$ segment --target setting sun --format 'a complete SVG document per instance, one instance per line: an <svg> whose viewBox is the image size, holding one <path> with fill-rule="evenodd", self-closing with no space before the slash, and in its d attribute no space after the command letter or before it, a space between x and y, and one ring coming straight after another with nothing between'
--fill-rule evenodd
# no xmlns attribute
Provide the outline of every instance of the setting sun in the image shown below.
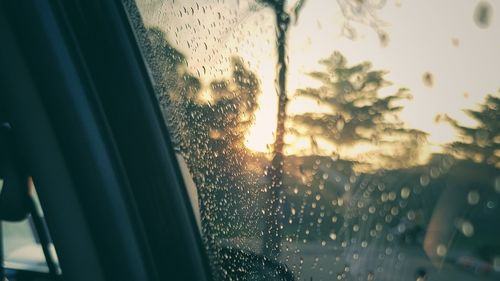
<svg viewBox="0 0 500 281"><path fill-rule="evenodd" d="M288 117L303 111L319 113L322 108L313 102L295 96L296 90L308 87L318 88L318 83L307 74L313 71L323 70L318 62L337 51L343 54L351 65L367 61L376 69L387 71L386 79L394 84L387 89L392 93L399 87L409 88L414 99L403 103L400 118L408 127L427 132L433 152L440 152L443 144L451 143L456 137L454 129L447 122L435 123L436 116L446 114L463 124L474 125L462 109L473 108L482 101L485 95L495 93L499 86L496 75L499 71L499 56L492 56L500 44L497 36L499 28L498 21L488 28L481 29L473 22L472 13L476 4L469 1L457 3L456 14L450 15L448 24L443 24L442 15L428 12L448 9L446 2L407 1L400 5L387 5L380 11L386 24L382 28L388 40L382 45L377 30L362 24L350 25L351 30L345 30L346 20L336 1L309 1L301 11L299 20L290 26L287 39L287 92L290 99L287 111ZM241 57L260 80L259 107L255 113L254 123L245 135L245 146L254 152L271 152L277 120L276 66L277 58L274 14L269 8L253 9L248 1L236 1L232 9L220 9L218 13L208 15L207 21L221 24L206 29L198 28L194 34L188 26L193 21L193 16L176 17L173 13L167 20L159 22L157 17L147 18L146 25L159 26L168 34L175 47L187 56L187 71L195 73L203 84L229 75L231 57ZM292 154L304 152L312 147L312 140L299 138L289 134L285 153ZM431 73L434 81L431 85L422 82L423 73ZM417 23L414 13L430 14L426 21ZM203 101L210 100L209 92L201 94ZM322 143L321 148L328 151L330 146ZM426 42L426 48L422 48L422 42ZM204 46L205 51L195 46Z"/></svg>
<svg viewBox="0 0 500 281"><path fill-rule="evenodd" d="M402 121L409 127L428 132L431 152L440 152L443 145L455 140L455 130L446 122L435 123L434 118L439 114L447 114L461 123L471 125L471 119L463 113L463 108L474 108L487 93L494 93L498 86L493 63L485 63L490 59L486 55L492 53L493 44L481 44L477 42L488 42L497 29L491 28L478 33L475 24L460 21L461 17L454 18L457 29L441 25L439 17L430 19L426 26L417 27L423 30L431 24L436 30L433 38L447 38L450 34L463 35L460 46L452 44L445 44L439 40L430 40L433 49L438 50L443 54L436 62L429 59L434 57L418 49L420 37L411 34L401 27L410 26L412 17L396 17L400 15L425 8L425 4L409 3L400 7L386 6L385 17L390 22L394 22L386 30L390 37L389 45L381 45L377 33L369 28L358 26L358 37L355 41L342 36L340 28L342 19L333 1L329 10L324 8L325 3L321 1L312 1L305 6L298 24L290 28L288 49L289 57L288 85L287 89L289 100L287 114L292 115L302 112L319 112L320 106L303 99L294 99L296 89L319 86L306 74L319 69L318 61L328 56L335 49L343 53L351 64L369 60L375 68L388 70L387 79L395 83L386 90L393 92L399 87L408 87L414 98L403 103L403 109L400 115ZM274 33L256 33L253 42L258 46L270 47L249 50L240 49L241 53L251 61L260 78L262 93L259 97L259 108L255 114L254 124L246 135L245 144L249 149L259 152L270 152L276 127L277 105L277 95L275 87L276 68L275 70L276 55L272 45L267 44L274 41ZM311 146L310 140L296 139L289 142L286 152L292 154L297 153ZM421 82L422 73L432 72L436 80L433 86L427 86ZM482 72L471 72L459 65L468 64L477 69L482 67L489 69ZM475 35L472 41L468 41L463 33ZM469 12L474 5L470 3L470 7L462 7L462 12ZM481 46L483 51L478 52L473 46ZM417 33L424 37L427 33L422 31ZM460 95L465 91L472 94L465 96ZM245 26L244 29L252 30L252 26ZM414 53L419 55L407 56L406 53ZM352 149L362 151L361 147ZM408 69L408 65L415 66ZM425 107L425 114L421 113Z"/></svg>
<svg viewBox="0 0 500 281"><path fill-rule="evenodd" d="M250 149L256 152L270 152L274 141L274 132L276 125L276 114L272 111L267 106L265 110L259 110L256 114L256 122L250 129L246 136L245 141L245 146Z"/></svg>

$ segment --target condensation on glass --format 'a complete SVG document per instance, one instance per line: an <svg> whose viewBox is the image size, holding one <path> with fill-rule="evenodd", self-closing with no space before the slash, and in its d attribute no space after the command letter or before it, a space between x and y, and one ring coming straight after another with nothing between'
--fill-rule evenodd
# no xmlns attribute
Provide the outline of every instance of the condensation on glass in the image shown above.
<svg viewBox="0 0 500 281"><path fill-rule="evenodd" d="M498 120L500 101L500 22L496 16L500 9L500 1L311 0L214 0L210 1L138 0L126 3L156 91L158 101L185 173L191 197L216 280L500 280L500 124Z"/></svg>

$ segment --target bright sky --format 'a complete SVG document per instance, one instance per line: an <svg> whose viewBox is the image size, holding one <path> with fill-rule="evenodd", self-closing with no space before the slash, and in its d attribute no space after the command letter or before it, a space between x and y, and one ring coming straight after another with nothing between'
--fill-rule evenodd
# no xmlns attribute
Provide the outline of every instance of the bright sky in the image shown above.
<svg viewBox="0 0 500 281"><path fill-rule="evenodd" d="M496 15L500 10L500 1L458 0L388 0L383 8L376 11L378 19L386 24L381 28L389 35L389 44L382 45L374 29L362 24L352 24L357 35L354 40L342 35L342 26L346 22L336 0L307 0L300 16L298 24L290 28L288 46L289 65L288 88L290 98L298 88L318 85L307 76L307 72L321 69L317 61L337 50L344 54L351 65L364 61L371 61L373 69L390 71L386 78L394 83L392 90L401 87L409 87L414 99L404 103L405 108L400 117L410 126L430 133L430 141L436 145L447 143L454 139L454 132L448 124L433 122L437 114L447 114L466 124L472 124L462 111L466 108L473 108L489 93L496 93L500 86L500 19ZM277 111L274 80L276 55L273 13L268 9L251 10L253 1L204 1L201 5L194 1L155 1L141 0L138 4L147 26L158 26L166 32L170 42L187 55L190 70L206 82L222 76L228 76L229 59L233 54L243 57L260 77L262 90L259 109L256 115L256 122L247 138L247 146L257 151L266 151L266 145L273 142ZM479 2L489 3L492 8L492 19L488 28L480 28L473 19L475 9ZM292 98L288 109L290 113L321 110L315 103L308 100ZM424 84L422 77L427 72L433 75L433 87ZM309 143L295 143L297 150Z"/></svg>

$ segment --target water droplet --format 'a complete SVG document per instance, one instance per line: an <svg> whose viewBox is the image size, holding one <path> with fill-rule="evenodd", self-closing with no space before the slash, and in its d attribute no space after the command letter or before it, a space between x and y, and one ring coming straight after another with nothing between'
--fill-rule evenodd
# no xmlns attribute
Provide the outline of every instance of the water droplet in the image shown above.
<svg viewBox="0 0 500 281"><path fill-rule="evenodd" d="M393 251L392 248L388 247L387 249L386 247L385 254L387 255L391 255Z"/></svg>
<svg viewBox="0 0 500 281"><path fill-rule="evenodd" d="M473 205L477 205L479 203L480 199L480 195L477 191L473 190L475 191L470 191L467 195L467 200L468 204Z"/></svg>
<svg viewBox="0 0 500 281"><path fill-rule="evenodd" d="M388 195L388 197L390 201L394 201L396 198L396 193L394 192L390 192Z"/></svg>
<svg viewBox="0 0 500 281"><path fill-rule="evenodd" d="M487 207L487 208L491 209L495 208L496 204L496 203L492 201L488 201L486 205Z"/></svg>
<svg viewBox="0 0 500 281"><path fill-rule="evenodd" d="M473 225L469 222L468 221L464 221L461 226L461 230L463 234L467 237L472 237L474 234L474 229Z"/></svg>
<svg viewBox="0 0 500 281"><path fill-rule="evenodd" d="M488 2L484 1L478 3L475 9L474 14L474 20L477 26L481 28L488 28L491 22L491 17L493 10L491 6Z"/></svg>
<svg viewBox="0 0 500 281"><path fill-rule="evenodd" d="M344 201L342 200L344 199L340 198L337 200L338 206L343 206Z"/></svg>
<svg viewBox="0 0 500 281"><path fill-rule="evenodd" d="M430 176L433 178L438 178L440 175L440 170L436 167L431 167L430 172Z"/></svg>
<svg viewBox="0 0 500 281"><path fill-rule="evenodd" d="M416 217L416 213L413 211L409 211L407 214L407 218L411 221L415 219Z"/></svg>
<svg viewBox="0 0 500 281"><path fill-rule="evenodd" d="M344 127L345 123L345 122L342 118L338 120L336 124L337 129L338 131L342 131Z"/></svg>
<svg viewBox="0 0 500 281"><path fill-rule="evenodd" d="M445 245L441 244L439 244L436 249L436 254L441 257L444 257L447 253L447 247Z"/></svg>
<svg viewBox="0 0 500 281"><path fill-rule="evenodd" d="M500 193L500 177L496 177L495 180L494 184L494 188L497 193Z"/></svg>
<svg viewBox="0 0 500 281"><path fill-rule="evenodd" d="M409 187L403 187L401 190L401 197L402 199L406 199L410 196L411 192L411 191Z"/></svg>
<svg viewBox="0 0 500 281"><path fill-rule="evenodd" d="M382 47L386 47L387 46L389 41L389 37L387 33L383 32L379 32L379 40Z"/></svg>
<svg viewBox="0 0 500 281"><path fill-rule="evenodd" d="M425 187L426 186L430 183L430 177L427 175L422 175L420 178L420 182L421 186Z"/></svg>
<svg viewBox="0 0 500 281"><path fill-rule="evenodd" d="M493 259L493 266L494 270L498 272L499 270L500 272L500 256L495 256Z"/></svg>
<svg viewBox="0 0 500 281"><path fill-rule="evenodd" d="M386 240L390 242L394 240L394 235L390 233L388 235L387 233Z"/></svg>
<svg viewBox="0 0 500 281"><path fill-rule="evenodd" d="M331 232L329 236L331 240L335 240L334 241L338 238L337 237L336 233L332 232Z"/></svg>
<svg viewBox="0 0 500 281"><path fill-rule="evenodd" d="M426 72L425 74L424 72L422 79L425 86L429 87L433 87L434 83L434 79L432 74L428 72Z"/></svg>

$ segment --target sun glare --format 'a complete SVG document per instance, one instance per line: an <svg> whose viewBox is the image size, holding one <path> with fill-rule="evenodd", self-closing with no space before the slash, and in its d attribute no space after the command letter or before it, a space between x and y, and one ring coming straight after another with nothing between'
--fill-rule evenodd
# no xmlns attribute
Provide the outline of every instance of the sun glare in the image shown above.
<svg viewBox="0 0 500 281"><path fill-rule="evenodd" d="M250 130L245 140L245 146L250 149L256 152L270 152L272 147L272 143L274 142L274 137L273 133L274 127L271 121L266 123L256 123Z"/></svg>
<svg viewBox="0 0 500 281"><path fill-rule="evenodd" d="M460 22L455 23L467 30L459 47L436 40L432 41L433 49L442 50L443 56L435 57L420 51L418 41L420 37L409 34L403 27L411 24L410 17L393 19L403 22L388 29L391 39L389 46L381 46L376 33L369 29L360 30L364 35L355 40L350 40L341 36L337 23L332 21L332 10L324 8L323 1L312 1L302 12L300 23L290 30L288 46L289 58L287 91L290 99L287 112L288 116L308 112L321 112L323 108L310 100L293 97L298 88L319 87L319 83L306 74L312 71L322 70L319 60L330 55L333 50L338 50L348 58L351 65L365 61L370 61L376 69L388 70L387 79L396 85L409 88L414 98L410 101L404 102L404 108L401 113L401 120L410 127L429 133L428 140L432 152L442 152L443 146L456 139L456 132L447 122L434 122L435 116L447 114L462 124L474 126L462 109L473 107L482 101L485 95L495 91L499 85L494 78L496 71L494 63L485 63L492 59L487 55L492 53L492 44L479 44L490 39L495 30L491 28L481 33L477 33L476 26ZM255 113L255 119L245 138L245 146L252 151L269 153L272 149L277 118L277 95L275 87L276 67L275 69L276 56L269 42L273 42L274 34L266 32L256 36L250 49L240 48L246 58L254 63L253 67L261 81L261 94L258 101L260 107ZM293 136L294 140L289 138L285 154L301 154L314 148L310 139ZM431 69L437 80L432 88L422 84L421 74ZM467 71L472 68L460 68L460 64L466 65L462 58L467 59L467 64L486 69L479 73ZM360 146L348 149L344 154L361 154L368 148ZM395 15L412 12L409 4L407 8L389 8ZM448 38L450 29L444 27L434 36ZM431 19L430 25L441 26L441 17ZM410 56L405 55L409 46L418 55ZM465 39L467 34L474 34L473 44ZM331 149L328 144L320 143L320 148L327 151ZM465 91L474 93L463 98L457 94ZM479 53L473 46L481 46L481 56L473 55ZM416 9L425 5L414 3ZM421 34L427 34L423 25ZM247 28L255 34L252 26ZM462 12L469 12L467 6ZM409 69L408 65L417 65ZM416 44L408 44L409 40Z"/></svg>
<svg viewBox="0 0 500 281"><path fill-rule="evenodd" d="M250 149L256 152L270 152L274 141L274 132L276 127L277 117L276 95L264 92L259 98L259 104L260 106L255 114L255 121L246 136L245 141L245 146Z"/></svg>

